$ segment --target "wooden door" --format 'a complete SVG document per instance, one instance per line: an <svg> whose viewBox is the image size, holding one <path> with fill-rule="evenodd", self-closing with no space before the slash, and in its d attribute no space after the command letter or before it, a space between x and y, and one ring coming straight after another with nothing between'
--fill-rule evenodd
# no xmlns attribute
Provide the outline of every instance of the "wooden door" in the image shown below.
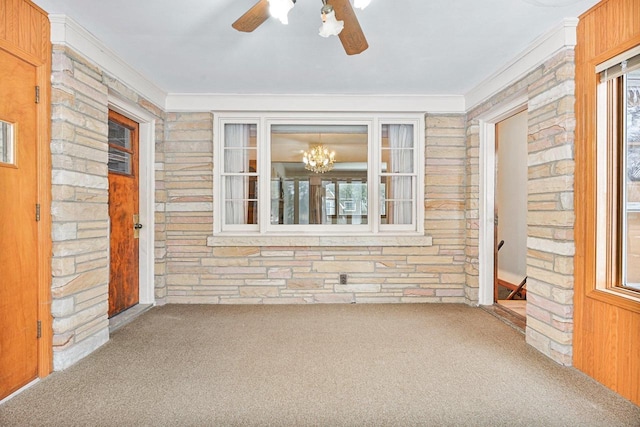
<svg viewBox="0 0 640 427"><path fill-rule="evenodd" d="M109 318L137 304L139 300L139 244L136 227L140 227L136 218L139 212L138 173L138 124L131 120L115 112L109 111L109 210L111 230L110 235L110 271L109 294Z"/></svg>
<svg viewBox="0 0 640 427"><path fill-rule="evenodd" d="M0 351L0 400L36 378L38 373L38 257L36 213L37 195L37 105L35 101L36 67L0 49Z"/></svg>

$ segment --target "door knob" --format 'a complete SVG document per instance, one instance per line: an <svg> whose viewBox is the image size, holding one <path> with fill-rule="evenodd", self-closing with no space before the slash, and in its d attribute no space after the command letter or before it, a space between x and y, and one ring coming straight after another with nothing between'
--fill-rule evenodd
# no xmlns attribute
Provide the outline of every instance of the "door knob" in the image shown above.
<svg viewBox="0 0 640 427"><path fill-rule="evenodd" d="M142 225L143 224L139 223L139 216L138 214L134 214L133 217L133 227L134 239L138 239L139 237L139 231L142 227Z"/></svg>

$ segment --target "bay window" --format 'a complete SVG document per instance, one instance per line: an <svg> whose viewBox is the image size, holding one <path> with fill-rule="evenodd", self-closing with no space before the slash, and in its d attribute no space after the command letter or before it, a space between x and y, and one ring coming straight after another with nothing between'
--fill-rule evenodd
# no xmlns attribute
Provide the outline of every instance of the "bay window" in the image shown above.
<svg viewBox="0 0 640 427"><path fill-rule="evenodd" d="M343 115L339 116L292 114L258 114L254 115L216 114L214 149L214 230L215 234L246 235L258 234L279 235L314 234L318 235L423 234L424 117L420 115Z"/></svg>

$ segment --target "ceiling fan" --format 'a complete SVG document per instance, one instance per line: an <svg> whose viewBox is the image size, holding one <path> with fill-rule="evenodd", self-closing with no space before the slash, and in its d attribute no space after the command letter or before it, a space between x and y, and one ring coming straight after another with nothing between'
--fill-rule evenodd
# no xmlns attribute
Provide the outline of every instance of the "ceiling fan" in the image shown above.
<svg viewBox="0 0 640 427"><path fill-rule="evenodd" d="M354 11L349 0L322 0L323 6L321 11L324 23L326 17L331 22L335 22L337 28L333 34L338 34L338 35L347 55L359 54L368 48L368 44ZM268 19L274 12L270 10L271 4L280 3L273 0L260 0L252 7L231 25L234 29L244 32L252 32ZM279 19L286 24L286 14L290 8L292 8L296 0L288 0L289 5L284 12L284 18ZM343 27L339 24L343 21Z"/></svg>

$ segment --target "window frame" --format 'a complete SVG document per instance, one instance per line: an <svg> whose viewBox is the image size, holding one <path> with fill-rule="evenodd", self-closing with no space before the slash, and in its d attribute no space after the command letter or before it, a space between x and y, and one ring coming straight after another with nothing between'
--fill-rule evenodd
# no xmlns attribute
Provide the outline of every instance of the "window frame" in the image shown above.
<svg viewBox="0 0 640 427"><path fill-rule="evenodd" d="M262 167L260 163L261 153L260 141L261 121L256 119L256 117L247 117L244 115L236 117L220 117L216 120L214 132L214 187L213 201L214 221L214 234L223 232L238 233L255 233L259 232L260 212L260 198L261 186L260 171ZM224 160L225 152L224 129L227 124L256 125L256 148L258 187L258 193L256 196L258 200L258 224L225 224L224 221L225 202L226 198L224 180Z"/></svg>
<svg viewBox="0 0 640 427"><path fill-rule="evenodd" d="M381 207L379 201L381 182L381 177L386 176L390 177L411 176L416 176L412 183L412 189L414 204L412 211L413 218L411 224L383 224L379 221L376 222L381 231L410 231L414 229L414 222L419 220L416 216L421 210L424 214L424 199L425 191L424 187L425 161L424 152L421 154L417 152L417 145L421 145L423 150L425 143L424 134L421 140L416 139L417 135L416 128L414 124L414 172L410 173L396 173L387 171L383 173L381 169L383 154L382 156L383 147L381 143L383 133L382 129L384 125L409 125L413 124L409 121L398 120L393 122L385 121L379 121L377 125L380 144L377 147L376 167L378 172L375 183L376 205L379 210ZM389 195L389 189L385 188L385 194ZM381 218L378 209L376 218ZM420 198L420 189L422 189L422 198ZM389 152L394 149L388 148ZM419 144L419 141L423 141L423 143ZM424 218L420 219L424 223ZM424 122L422 127L424 130Z"/></svg>
<svg viewBox="0 0 640 427"><path fill-rule="evenodd" d="M625 72L612 78L601 77L611 65L612 59L603 63L595 66L597 79L595 95L596 141L596 168L598 172L595 177L596 185L596 204L595 221L596 229L595 262L595 285L590 295L599 299L600 293L640 302L640 290L626 286L625 279L627 238L625 232L626 216L626 185L627 165L626 152L627 142L625 125L626 121L626 107L623 103L626 99Z"/></svg>
<svg viewBox="0 0 640 427"><path fill-rule="evenodd" d="M17 168L17 154L16 139L17 131L16 133L17 124L0 118L0 130L3 134L2 141L2 146L0 146L0 167L8 167Z"/></svg>
<svg viewBox="0 0 640 427"><path fill-rule="evenodd" d="M308 113L288 112L274 113L258 112L254 113L216 112L214 116L213 208L214 218L213 234L220 236L254 236L258 235L281 236L296 236L300 235L315 236L372 236L377 235L396 236L424 236L424 172L425 168L424 153L425 148L424 121L424 114L418 113ZM368 130L367 182L368 186L368 223L364 225L329 225L325 224L309 225L295 225L271 224L270 218L271 152L271 125L366 125ZM230 226L224 223L224 193L222 172L224 168L224 128L225 124L256 124L258 184L258 225L247 224ZM414 203L412 217L412 224L381 224L379 199L381 168L381 146L382 126L388 124L407 124L413 126L414 158Z"/></svg>
<svg viewBox="0 0 640 427"><path fill-rule="evenodd" d="M129 148L112 143L108 138L107 143L107 152L109 156L111 148L115 151L125 153L129 155L129 171L127 172L112 170L107 162L108 173L132 178L138 177L139 171L139 167L138 163L139 157L139 147L140 133L139 123L114 110L109 110L107 125L112 122L121 127L129 130L129 141L130 145Z"/></svg>

